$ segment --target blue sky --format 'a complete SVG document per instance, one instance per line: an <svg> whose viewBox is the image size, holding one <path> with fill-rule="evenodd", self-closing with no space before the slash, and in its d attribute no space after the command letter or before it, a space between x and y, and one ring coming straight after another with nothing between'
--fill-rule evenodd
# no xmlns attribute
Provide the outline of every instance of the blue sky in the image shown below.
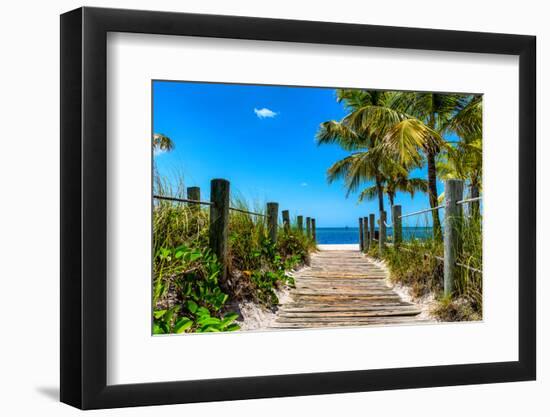
<svg viewBox="0 0 550 417"><path fill-rule="evenodd" d="M336 103L334 89L299 87L262 86L155 81L153 85L153 131L169 136L175 144L175 150L154 155L155 165L160 175L172 178L183 175L186 186L200 186L203 200L209 198L210 179L225 178L231 182L231 192L248 200L254 206L270 201L279 202L280 210L289 209L292 217L299 214L316 218L318 227L356 226L358 217L378 212L377 201L357 203L357 195L351 195L347 198L342 182L327 184L326 169L348 154L337 146L316 146L314 139L320 123L329 120L339 120L346 114L343 105ZM429 207L426 194L417 194L414 199L399 193L395 204L402 204L404 213ZM406 226L425 225L427 216L413 217ZM414 171L412 175L426 178L426 168ZM442 192L441 182L437 192Z"/></svg>

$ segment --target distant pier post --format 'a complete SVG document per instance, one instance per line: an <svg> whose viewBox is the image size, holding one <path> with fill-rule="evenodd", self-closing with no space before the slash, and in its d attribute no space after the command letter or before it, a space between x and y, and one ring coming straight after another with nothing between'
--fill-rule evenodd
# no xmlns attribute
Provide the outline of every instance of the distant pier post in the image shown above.
<svg viewBox="0 0 550 417"><path fill-rule="evenodd" d="M385 210L380 212L379 225L379 251L382 253L384 249L385 245L386 237L386 214Z"/></svg>
<svg viewBox="0 0 550 417"><path fill-rule="evenodd" d="M316 222L315 218L312 218L311 220L312 238L315 243L316 241Z"/></svg>
<svg viewBox="0 0 550 417"><path fill-rule="evenodd" d="M228 244L227 244L229 220L230 194L230 182L224 179L213 179L211 182L211 188L210 199L211 203L210 208L209 246L222 266L220 278L222 282L226 281L228 269Z"/></svg>
<svg viewBox="0 0 550 417"><path fill-rule="evenodd" d="M364 244L363 225L363 218L361 217L358 219L359 223L359 245L360 251L363 251L364 249Z"/></svg>
<svg viewBox="0 0 550 417"><path fill-rule="evenodd" d="M402 209L401 205L394 205L392 208L393 233L393 243L398 246L402 241L402 218L401 220Z"/></svg>
<svg viewBox="0 0 550 417"><path fill-rule="evenodd" d="M363 231L364 251L368 251L370 247L369 228L369 224L368 217L364 217L363 220Z"/></svg>
<svg viewBox="0 0 550 417"><path fill-rule="evenodd" d="M463 188L464 184L463 180L451 179L445 181L445 197L446 201L445 208L444 231L444 295L450 295L453 293L457 276L457 269L456 265L457 257L460 252L462 244L462 233L461 229L462 219L462 206L456 203L463 199Z"/></svg>
<svg viewBox="0 0 550 417"><path fill-rule="evenodd" d="M283 210L282 213L283 226L285 231L289 231L290 227L290 220L289 211L287 210Z"/></svg>
<svg viewBox="0 0 550 417"><path fill-rule="evenodd" d="M304 233L303 232L303 217L302 215L298 215L297 218L297 227L300 234Z"/></svg>
<svg viewBox="0 0 550 417"><path fill-rule="evenodd" d="M187 199L199 202L201 198L200 187L188 187L187 190ZM198 203L188 203L188 206L195 212L201 211L200 210L200 204Z"/></svg>
<svg viewBox="0 0 550 417"><path fill-rule="evenodd" d="M369 224L370 228L369 239L369 246L374 245L375 233L375 215L373 214L369 214Z"/></svg>
<svg viewBox="0 0 550 417"><path fill-rule="evenodd" d="M307 237L311 237L311 219L310 217L306 217L306 233Z"/></svg>
<svg viewBox="0 0 550 417"><path fill-rule="evenodd" d="M272 243L277 243L278 219L278 203L274 202L268 202L267 205L268 229L268 234L270 239Z"/></svg>

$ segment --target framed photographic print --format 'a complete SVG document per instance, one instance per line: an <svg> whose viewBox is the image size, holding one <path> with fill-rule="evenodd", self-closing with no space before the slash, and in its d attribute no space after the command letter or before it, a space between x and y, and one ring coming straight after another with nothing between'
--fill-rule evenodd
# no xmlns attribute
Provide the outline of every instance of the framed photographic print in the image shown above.
<svg viewBox="0 0 550 417"><path fill-rule="evenodd" d="M535 259L536 234L535 179L535 38L531 36L81 7L61 17L61 401L85 409L533 380L536 374Z"/></svg>

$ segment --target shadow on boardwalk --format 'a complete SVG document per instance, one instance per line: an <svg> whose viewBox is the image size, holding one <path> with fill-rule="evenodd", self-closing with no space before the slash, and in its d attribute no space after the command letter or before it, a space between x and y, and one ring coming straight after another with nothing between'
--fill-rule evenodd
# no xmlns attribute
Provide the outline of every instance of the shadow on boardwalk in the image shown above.
<svg viewBox="0 0 550 417"><path fill-rule="evenodd" d="M303 268L295 274L296 288L291 291L289 301L281 305L272 328L287 329L332 327L399 324L426 322L418 317L422 310L413 303L403 301L400 297L386 282L387 275L386 271L369 261L357 250L324 250L312 254L310 267Z"/></svg>

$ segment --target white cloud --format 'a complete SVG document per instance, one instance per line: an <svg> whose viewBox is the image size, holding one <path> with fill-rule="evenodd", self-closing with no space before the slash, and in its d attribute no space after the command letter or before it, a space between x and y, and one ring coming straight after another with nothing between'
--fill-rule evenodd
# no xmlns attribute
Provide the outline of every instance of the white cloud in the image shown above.
<svg viewBox="0 0 550 417"><path fill-rule="evenodd" d="M307 182L303 182L299 185L302 187L304 187L308 186L308 183Z"/></svg>
<svg viewBox="0 0 550 417"><path fill-rule="evenodd" d="M257 116L257 117L261 119L268 118L273 118L279 114L267 108L262 108L260 109L254 108L254 112Z"/></svg>
<svg viewBox="0 0 550 417"><path fill-rule="evenodd" d="M156 148L153 150L154 156L158 156L162 154L166 153L166 151L162 149Z"/></svg>

